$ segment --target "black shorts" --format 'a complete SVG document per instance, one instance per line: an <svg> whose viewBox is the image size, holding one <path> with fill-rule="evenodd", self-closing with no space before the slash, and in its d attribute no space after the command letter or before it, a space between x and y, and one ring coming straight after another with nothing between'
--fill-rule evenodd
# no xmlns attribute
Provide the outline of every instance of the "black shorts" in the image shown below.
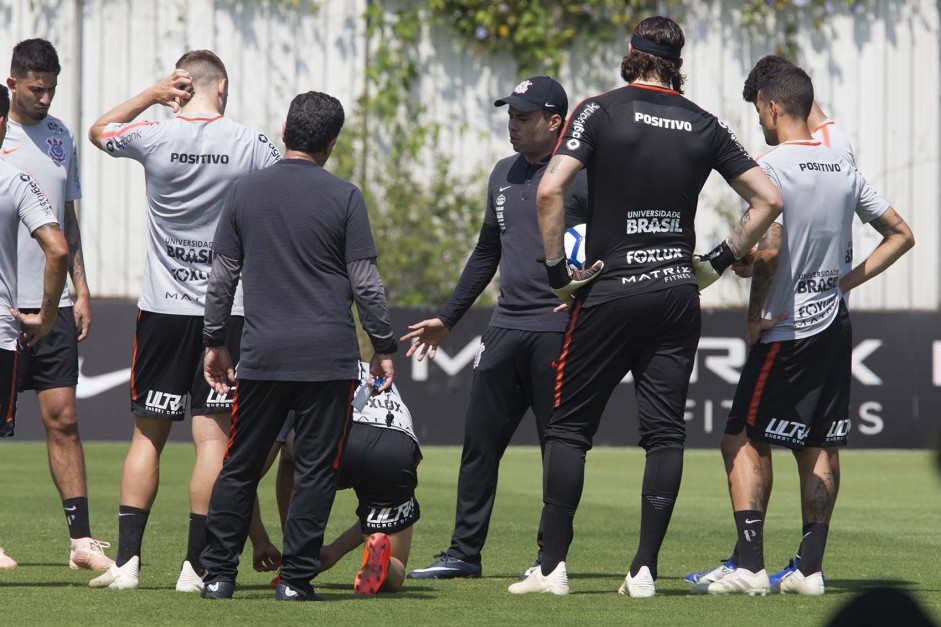
<svg viewBox="0 0 941 627"><path fill-rule="evenodd" d="M415 496L415 489L418 483L417 467L422 458L418 444L405 433L394 429L376 427L354 422L351 426L348 441L342 457L337 489L354 488L359 502L357 510L362 533L369 534L380 532L389 534L396 533L414 525L420 519L420 508Z"/></svg>
<svg viewBox="0 0 941 627"><path fill-rule="evenodd" d="M17 404L17 370L18 354L16 350L6 350L0 349L0 437L13 437L14 433Z"/></svg>
<svg viewBox="0 0 941 627"><path fill-rule="evenodd" d="M180 421L185 417L187 397L189 398L191 415L203 415L229 413L232 408L233 391L223 396L211 389L205 381L202 370L203 348L202 344L203 320L202 316L188 316L156 313L140 310L136 327L132 360L131 387L131 411L135 416ZM233 315L229 321L228 348L234 364L238 362L239 346L244 318Z"/></svg>
<svg viewBox="0 0 941 627"><path fill-rule="evenodd" d="M806 447L845 447L850 426L849 401L851 378L852 326L843 301L836 320L822 332L807 338L756 345L749 354L736 390L725 433L736 436L745 427L751 440L776 444L796 450Z"/></svg>
<svg viewBox="0 0 941 627"><path fill-rule="evenodd" d="M58 309L57 316L51 331L33 347L22 347L18 362L18 391L41 390L65 387L76 387L78 380L78 352L75 321L72 307L63 307ZM22 313L33 314L38 313L40 309L21 309Z"/></svg>

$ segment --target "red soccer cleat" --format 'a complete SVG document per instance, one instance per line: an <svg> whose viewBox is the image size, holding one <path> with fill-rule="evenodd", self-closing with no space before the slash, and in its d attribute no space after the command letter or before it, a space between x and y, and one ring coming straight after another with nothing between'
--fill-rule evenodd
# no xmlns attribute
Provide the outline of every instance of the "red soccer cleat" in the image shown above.
<svg viewBox="0 0 941 627"><path fill-rule="evenodd" d="M374 533L367 540L365 545L362 566L354 581L354 594L359 595L374 595L379 591L386 579L391 555L391 543L387 535L382 533Z"/></svg>

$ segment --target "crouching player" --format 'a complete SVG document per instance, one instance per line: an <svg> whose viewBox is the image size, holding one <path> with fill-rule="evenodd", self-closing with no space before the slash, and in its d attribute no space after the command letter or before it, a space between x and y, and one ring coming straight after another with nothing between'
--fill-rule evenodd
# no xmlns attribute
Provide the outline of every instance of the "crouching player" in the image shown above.
<svg viewBox="0 0 941 627"><path fill-rule="evenodd" d="M412 539L412 528L421 515L414 492L418 482L417 469L422 457L409 411L394 385L384 393L366 398L360 396L361 388L356 394L348 442L343 450L337 488L355 490L359 503L356 512L359 520L332 542L321 547L321 572L331 568L344 556L365 544L362 566L354 581L354 592L359 595L371 595L380 591L395 592L402 587ZM280 446L282 452L276 481L277 499L283 528L293 489L293 413L285 423L269 461L270 466ZM365 386L369 373L369 364L361 361L359 371L361 386ZM366 404L360 405L356 399L364 399Z"/></svg>

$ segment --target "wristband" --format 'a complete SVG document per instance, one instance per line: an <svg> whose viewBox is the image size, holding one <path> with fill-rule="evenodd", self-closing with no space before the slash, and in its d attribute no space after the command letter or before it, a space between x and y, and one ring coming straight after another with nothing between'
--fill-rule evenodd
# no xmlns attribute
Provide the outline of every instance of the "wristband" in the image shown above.
<svg viewBox="0 0 941 627"><path fill-rule="evenodd" d="M714 249L701 257L705 261L709 261L716 272L720 275L736 261L734 254L725 240Z"/></svg>

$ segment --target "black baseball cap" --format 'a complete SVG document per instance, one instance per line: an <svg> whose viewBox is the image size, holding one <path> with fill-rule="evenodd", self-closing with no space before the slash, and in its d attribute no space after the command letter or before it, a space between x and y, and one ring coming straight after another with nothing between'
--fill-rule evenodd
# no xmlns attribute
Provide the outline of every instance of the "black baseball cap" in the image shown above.
<svg viewBox="0 0 941 627"><path fill-rule="evenodd" d="M567 95L563 87L555 80L547 76L537 76L528 78L519 83L511 94L494 102L495 107L508 105L520 111L525 112L544 110L559 114L563 120L567 117L568 103Z"/></svg>

